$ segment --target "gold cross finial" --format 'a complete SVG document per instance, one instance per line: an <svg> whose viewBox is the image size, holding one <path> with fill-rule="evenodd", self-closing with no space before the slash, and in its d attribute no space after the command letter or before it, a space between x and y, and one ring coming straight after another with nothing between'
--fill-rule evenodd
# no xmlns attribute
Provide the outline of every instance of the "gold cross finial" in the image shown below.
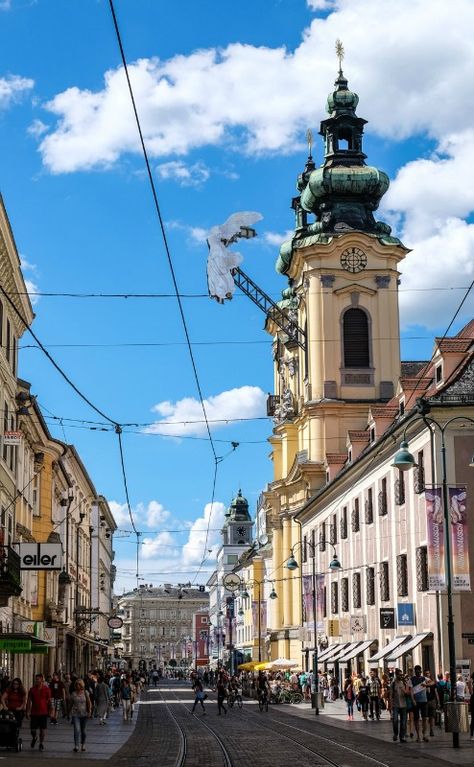
<svg viewBox="0 0 474 767"><path fill-rule="evenodd" d="M313 135L311 129L306 130L306 138L308 146L308 152L310 158L312 155Z"/></svg>
<svg viewBox="0 0 474 767"><path fill-rule="evenodd" d="M336 54L339 60L339 71L342 71L342 61L344 58L345 53L343 45L340 39L337 39L335 44Z"/></svg>

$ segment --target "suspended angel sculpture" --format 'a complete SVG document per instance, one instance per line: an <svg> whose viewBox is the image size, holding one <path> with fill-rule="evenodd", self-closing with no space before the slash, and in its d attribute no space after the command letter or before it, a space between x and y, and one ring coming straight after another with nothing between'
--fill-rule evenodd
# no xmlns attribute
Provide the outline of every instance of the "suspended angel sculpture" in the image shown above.
<svg viewBox="0 0 474 767"><path fill-rule="evenodd" d="M238 267L242 260L241 254L228 249L228 247L242 237L248 239L256 236L256 231L252 228L253 224L262 219L262 215L256 212L238 212L231 215L224 224L213 227L208 235L207 242L209 249L209 254L207 264L207 275L209 295L220 303L224 303L225 299L231 299L235 289L233 277L233 271Z"/></svg>

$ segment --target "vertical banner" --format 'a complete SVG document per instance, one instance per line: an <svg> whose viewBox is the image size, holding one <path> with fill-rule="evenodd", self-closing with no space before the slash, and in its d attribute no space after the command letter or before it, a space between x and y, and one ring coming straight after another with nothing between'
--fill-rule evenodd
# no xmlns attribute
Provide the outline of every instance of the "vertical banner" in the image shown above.
<svg viewBox="0 0 474 767"><path fill-rule="evenodd" d="M450 528L452 548L453 573L452 584L453 589L459 591L470 591L469 548L467 518L467 497L466 488L464 487L448 487Z"/></svg>
<svg viewBox="0 0 474 767"><path fill-rule="evenodd" d="M302 579L303 593L303 622L313 625L314 620L313 611L312 575L303 575Z"/></svg>
<svg viewBox="0 0 474 767"><path fill-rule="evenodd" d="M260 605L260 638L265 638L267 631L267 604L265 600L261 600ZM253 628L252 635L253 639L258 639L259 620L258 615L258 601L252 601L252 620Z"/></svg>
<svg viewBox="0 0 474 767"><path fill-rule="evenodd" d="M441 488L434 487L425 491L427 523L428 582L428 590L446 590L445 564L444 517L442 503Z"/></svg>
<svg viewBox="0 0 474 767"><path fill-rule="evenodd" d="M316 577L316 618L318 631L324 631L325 627L325 574L318 574Z"/></svg>

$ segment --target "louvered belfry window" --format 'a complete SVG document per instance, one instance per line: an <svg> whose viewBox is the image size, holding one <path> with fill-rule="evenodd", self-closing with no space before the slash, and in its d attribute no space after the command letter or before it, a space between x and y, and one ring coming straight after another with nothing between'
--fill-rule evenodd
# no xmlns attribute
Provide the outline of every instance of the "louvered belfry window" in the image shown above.
<svg viewBox="0 0 474 767"><path fill-rule="evenodd" d="M350 308L345 313L343 319L344 361L344 368L368 368L370 365L369 342L369 334L368 319L366 314L362 309L356 308Z"/></svg>

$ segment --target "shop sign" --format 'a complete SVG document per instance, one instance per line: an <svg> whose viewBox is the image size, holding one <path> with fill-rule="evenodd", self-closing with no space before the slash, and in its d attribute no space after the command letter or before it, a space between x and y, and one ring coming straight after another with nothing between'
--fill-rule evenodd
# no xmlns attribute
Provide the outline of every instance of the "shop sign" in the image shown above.
<svg viewBox="0 0 474 767"><path fill-rule="evenodd" d="M399 603L397 606L397 610L398 626L415 626L414 609L414 603Z"/></svg>
<svg viewBox="0 0 474 767"><path fill-rule="evenodd" d="M395 608L380 608L380 629L395 629Z"/></svg>
<svg viewBox="0 0 474 767"><path fill-rule="evenodd" d="M350 619L350 629L351 633L365 633L366 629L366 616L363 615L359 616L352 616Z"/></svg>
<svg viewBox="0 0 474 767"><path fill-rule="evenodd" d="M118 629L122 628L123 624L123 619L118 616L110 616L107 621L109 628L114 629Z"/></svg>
<svg viewBox="0 0 474 767"><path fill-rule="evenodd" d="M21 639L13 639L4 638L0 640L0 650L11 652L28 652L31 648L31 640Z"/></svg>
<svg viewBox="0 0 474 767"><path fill-rule="evenodd" d="M16 545L20 559L20 570L62 570L62 545L59 543L20 543Z"/></svg>
<svg viewBox="0 0 474 767"><path fill-rule="evenodd" d="M18 446L21 444L22 436L22 431L6 431L3 436L3 446Z"/></svg>

